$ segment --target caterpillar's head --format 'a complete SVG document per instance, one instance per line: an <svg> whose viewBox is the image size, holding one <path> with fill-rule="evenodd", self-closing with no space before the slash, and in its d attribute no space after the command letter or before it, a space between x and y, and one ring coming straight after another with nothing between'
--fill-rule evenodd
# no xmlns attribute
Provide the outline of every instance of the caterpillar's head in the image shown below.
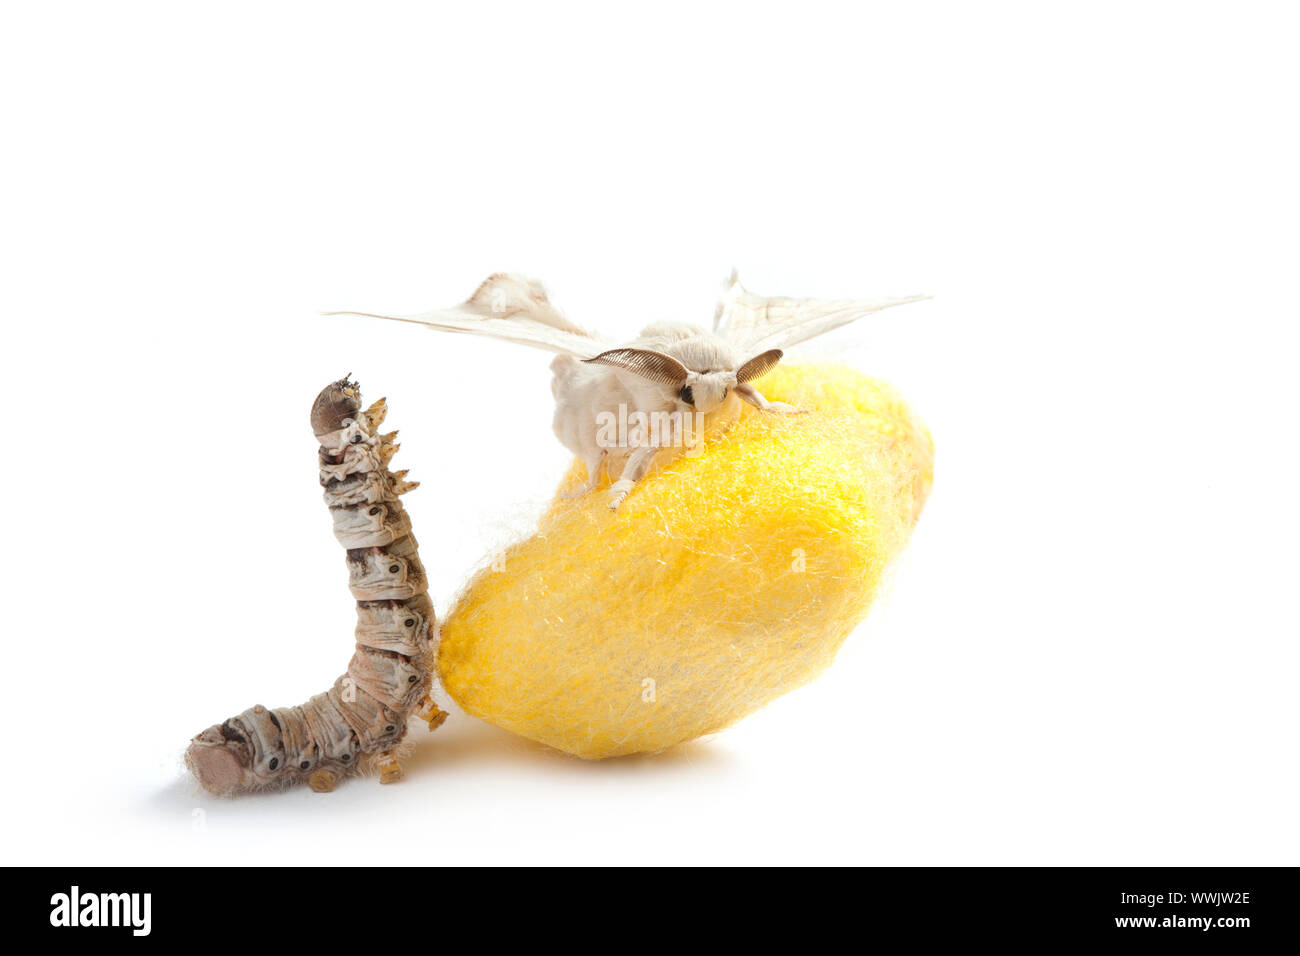
<svg viewBox="0 0 1300 956"><path fill-rule="evenodd" d="M361 408L360 384L350 381L350 374L331 384L321 391L314 402L311 411L311 423L314 434L318 436L329 434L343 428L345 419L356 419Z"/></svg>

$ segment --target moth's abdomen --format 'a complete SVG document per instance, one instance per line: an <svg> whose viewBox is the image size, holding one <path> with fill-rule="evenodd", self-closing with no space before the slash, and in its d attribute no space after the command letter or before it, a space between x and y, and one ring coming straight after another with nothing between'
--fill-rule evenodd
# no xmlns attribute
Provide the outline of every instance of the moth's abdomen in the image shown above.
<svg viewBox="0 0 1300 956"><path fill-rule="evenodd" d="M404 736L412 714L436 728L446 716L429 697L432 674L431 644L436 622L411 523L398 497L418 485L405 480L406 471L390 472L386 466L396 452L395 433L377 434L387 412L383 398L362 412L358 387L344 378L323 390L313 404L311 421L320 445L320 480L338 541L346 548L350 590L357 601L356 648L347 670L327 691L296 707L270 709L257 705L195 736L186 753L187 764L205 789L224 794L283 786L306 780L316 790L331 790L338 779L375 764L384 783L401 778L394 750Z"/></svg>

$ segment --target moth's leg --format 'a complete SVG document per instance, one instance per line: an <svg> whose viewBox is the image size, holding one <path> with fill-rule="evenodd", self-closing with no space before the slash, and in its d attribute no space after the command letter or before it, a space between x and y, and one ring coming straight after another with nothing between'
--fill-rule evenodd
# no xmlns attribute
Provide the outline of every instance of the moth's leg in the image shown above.
<svg viewBox="0 0 1300 956"><path fill-rule="evenodd" d="M606 449L601 449L598 453L583 459L588 478L586 484L564 494L560 497L567 500L581 497L593 491L599 483L602 475L602 471L607 453Z"/></svg>
<svg viewBox="0 0 1300 956"><path fill-rule="evenodd" d="M391 749L378 753L374 759L374 763L380 775L379 780L381 784L391 784L400 781L404 775L397 757Z"/></svg>
<svg viewBox="0 0 1300 956"><path fill-rule="evenodd" d="M619 480L612 485L609 506L610 510L616 510L639 480L647 473L656 454L661 450L658 445L644 445L635 449L629 456Z"/></svg>
<svg viewBox="0 0 1300 956"><path fill-rule="evenodd" d="M782 402L772 402L768 400L750 384L742 384L734 387L733 392L743 400L762 411L772 413L799 414L807 411Z"/></svg>

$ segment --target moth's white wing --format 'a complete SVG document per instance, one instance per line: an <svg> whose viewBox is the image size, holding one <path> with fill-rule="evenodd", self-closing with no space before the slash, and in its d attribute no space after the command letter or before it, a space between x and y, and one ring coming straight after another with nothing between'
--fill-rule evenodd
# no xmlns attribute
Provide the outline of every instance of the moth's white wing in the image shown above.
<svg viewBox="0 0 1300 956"><path fill-rule="evenodd" d="M784 348L823 334L878 310L929 298L923 295L875 300L830 300L759 296L743 288L734 272L715 312L714 331L749 354L773 348Z"/></svg>
<svg viewBox="0 0 1300 956"><path fill-rule="evenodd" d="M420 324L438 330L487 336L563 354L589 358L615 346L570 321L550 302L541 283L521 276L501 273L490 276L466 302L454 307L411 316L391 316L357 312L326 313L366 316Z"/></svg>

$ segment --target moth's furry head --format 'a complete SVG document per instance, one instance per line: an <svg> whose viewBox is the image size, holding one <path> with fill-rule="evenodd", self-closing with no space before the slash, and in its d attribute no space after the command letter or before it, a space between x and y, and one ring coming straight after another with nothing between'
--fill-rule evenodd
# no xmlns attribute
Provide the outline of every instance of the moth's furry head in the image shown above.
<svg viewBox="0 0 1300 956"><path fill-rule="evenodd" d="M735 387L759 377L777 364L783 353L778 349L772 349L743 361L732 344L706 331L684 323L660 322L645 328L640 337L628 346L605 351L586 362L610 366L642 377L670 388L676 399L696 411L707 414L721 407Z"/></svg>

